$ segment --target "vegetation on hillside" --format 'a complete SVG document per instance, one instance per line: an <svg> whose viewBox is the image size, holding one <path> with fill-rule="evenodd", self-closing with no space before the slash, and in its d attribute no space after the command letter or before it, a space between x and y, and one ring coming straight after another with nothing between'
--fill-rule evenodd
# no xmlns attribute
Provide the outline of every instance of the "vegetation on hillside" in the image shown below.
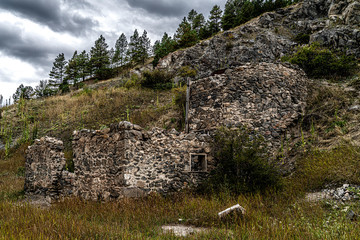
<svg viewBox="0 0 360 240"><path fill-rule="evenodd" d="M33 98L42 98L57 94L63 94L70 91L71 86L76 89L81 88L83 82L87 79L92 79L103 80L118 75L122 67L129 67L144 63L150 56L154 57L153 64L155 67L160 59L170 53L182 48L193 46L201 40L209 38L222 30L226 30L244 23L255 17L265 12L274 10L297 2L297 0L269 0L265 1L253 0L228 0L225 5L224 12L219 5L214 5L210 12L208 21L205 19L204 15L193 9L183 19L179 25L173 37L170 36L165 32L161 40L155 41L153 47L145 29L141 36L136 28L133 34L128 41L124 33L119 36L114 47L110 49L105 39L102 35L95 41L94 45L88 53L84 50L79 54L77 49L69 60L65 59L64 53L60 53L55 59L52 69L49 74L49 79L41 80L38 86L34 90L29 86L20 85L12 98L16 102L19 98L19 94L26 92L26 96Z"/></svg>
<svg viewBox="0 0 360 240"><path fill-rule="evenodd" d="M338 81L334 83L314 81L309 89L306 111L302 119L283 137L277 160L285 165L290 162L294 163L291 174L279 176L279 168L269 161L262 138L247 128L218 130L213 147L218 166L206 186L200 189L208 193L204 195L191 189L165 197L155 194L140 199L123 199L110 203L87 202L74 198L64 200L46 208L36 208L24 201L24 173L25 151L35 138L49 135L60 138L66 143L65 156L71 158L72 131L80 129L102 129L122 120L130 121L147 129L155 127L184 129L186 86L172 84L172 75L162 71L147 71L141 76L133 75L126 78L109 80L89 86L80 83L90 77L107 78L129 62L143 64L147 57L149 43L146 30L141 37L136 29L128 44L125 34L119 37L114 50L110 50L102 36L98 39L89 56L84 50L80 55L76 52L68 62L61 53L57 56L51 74L51 82L43 80L35 90L37 99L32 98L33 90L21 85L14 95L15 105L0 108L0 138L5 142L5 149L0 151L0 236L5 239L177 239L174 235L162 233L161 226L165 224L177 224L180 218L182 224L209 228L207 232L192 235L189 239L357 239L360 234L359 221L353 221L346 217L349 209L360 215L360 202L346 202L342 204L329 200L310 203L303 200L305 193L345 183L360 184L360 149L350 138L358 133L359 112L349 112L349 107L359 101L358 92L343 89L349 86L356 88L360 87L358 74L349 81L346 77L354 74L356 61L350 57L340 55L314 44L303 46L287 60L302 67L310 77L319 78L336 75ZM203 37L212 35L224 28L224 19L231 21L228 26L239 24L250 16L257 16L261 10L289 4L293 1L248 1L228 0L223 17L219 6L214 6L208 22L193 9L182 22L175 37L171 38L166 33L155 49L155 62L164 54L195 43ZM238 203L247 209L245 217L235 215L223 220L218 218L216 213ZM197 74L189 67L183 67L178 74L183 77ZM307 35L298 35L298 43L305 43L308 39ZM230 13L236 13L236 18L224 17ZM58 91L65 94L53 96ZM3 99L0 95L0 107Z"/></svg>
<svg viewBox="0 0 360 240"><path fill-rule="evenodd" d="M343 54L345 53L336 53L325 47L320 46L320 44L316 42L300 47L293 55L284 57L281 59L284 61L288 61L299 66L306 72L309 77L314 78L344 77L352 75L356 71L358 62L354 56Z"/></svg>
<svg viewBox="0 0 360 240"><path fill-rule="evenodd" d="M216 192L227 191L236 194L251 192L264 192L270 189L275 190L280 188L281 184L280 172L276 169L275 165L270 163L266 145L262 136L250 129L243 126L235 129L220 128L214 137L214 141L212 147L214 156L217 162L216 168L210 175L209 180L204 183L202 187L202 191L208 192Z"/></svg>

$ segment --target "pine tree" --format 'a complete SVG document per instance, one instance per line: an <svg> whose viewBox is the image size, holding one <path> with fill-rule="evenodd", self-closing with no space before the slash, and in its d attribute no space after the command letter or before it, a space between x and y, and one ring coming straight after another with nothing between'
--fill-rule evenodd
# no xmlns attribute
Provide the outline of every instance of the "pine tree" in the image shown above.
<svg viewBox="0 0 360 240"><path fill-rule="evenodd" d="M127 38L126 37L124 33L122 33L116 42L115 47L115 51L114 56L112 60L116 67L118 67L124 65L126 62L126 54L128 46Z"/></svg>
<svg viewBox="0 0 360 240"><path fill-rule="evenodd" d="M105 40L105 39L102 35L95 41L95 45L91 48L90 53L90 68L93 73L94 73L96 78L100 79L104 79L109 76L109 69L108 67L110 63L108 45Z"/></svg>
<svg viewBox="0 0 360 240"><path fill-rule="evenodd" d="M205 24L205 19L203 14L199 14L196 16L195 17L192 22L192 29L196 31L198 35L199 35L201 28L203 28Z"/></svg>
<svg viewBox="0 0 360 240"><path fill-rule="evenodd" d="M113 68L115 64L115 62L113 61L115 54L115 49L112 47L109 51L109 60L111 63L111 68Z"/></svg>
<svg viewBox="0 0 360 240"><path fill-rule="evenodd" d="M221 23L222 25L223 30L227 30L236 26L239 24L238 17L237 17L240 13L241 9L243 5L247 0L228 0L225 5L225 8Z"/></svg>
<svg viewBox="0 0 360 240"><path fill-rule="evenodd" d="M149 57L151 49L151 42L148 36L147 37L147 32L148 31L144 30L142 36L140 38L139 55L139 59L142 64L144 64L146 59Z"/></svg>
<svg viewBox="0 0 360 240"><path fill-rule="evenodd" d="M69 83L70 82L72 81L74 85L76 85L78 81L78 67L77 60L78 56L77 51L75 51L72 58L69 61L66 67L65 72L66 76L65 79L67 79Z"/></svg>
<svg viewBox="0 0 360 240"><path fill-rule="evenodd" d="M129 47L127 53L127 55L131 62L135 62L135 63L139 62L138 51L138 50L140 46L140 37L137 29L135 29L134 33L130 38Z"/></svg>
<svg viewBox="0 0 360 240"><path fill-rule="evenodd" d="M36 86L34 92L36 96L38 98L51 96L53 93L48 84L48 81L46 80L40 80L40 81L39 85Z"/></svg>
<svg viewBox="0 0 360 240"><path fill-rule="evenodd" d="M187 20L192 26L193 28L193 24L194 20L198 14L193 8L188 14L187 19Z"/></svg>
<svg viewBox="0 0 360 240"><path fill-rule="evenodd" d="M165 32L163 36L161 41L156 41L154 45L153 50L155 56L154 57L153 65L156 66L159 60L171 52L175 51L176 49L176 42Z"/></svg>
<svg viewBox="0 0 360 240"><path fill-rule="evenodd" d="M89 57L85 50L84 51L80 53L82 54L77 55L76 61L77 59L78 78L82 80L80 81L84 81L90 74L89 65Z"/></svg>
<svg viewBox="0 0 360 240"><path fill-rule="evenodd" d="M13 98L14 102L22 98L23 99L30 99L32 97L33 93L33 88L30 86L25 86L22 84L15 90L17 91L13 94ZM10 103L10 100L9 101Z"/></svg>
<svg viewBox="0 0 360 240"><path fill-rule="evenodd" d="M2 107L3 99L3 97L0 93L0 109ZM0 117L1 119L1 115L0 113Z"/></svg>
<svg viewBox="0 0 360 240"><path fill-rule="evenodd" d="M175 38L177 42L178 46L178 48L181 48L193 46L198 41L198 37L196 31L193 30L190 23L189 23L185 17L184 17L183 21L180 24L175 34Z"/></svg>
<svg viewBox="0 0 360 240"><path fill-rule="evenodd" d="M52 70L51 70L49 75L50 79L49 83L52 89L55 91L62 86L67 85L67 81L64 79L65 75L65 71L67 62L66 61L64 55L64 53L60 53L55 59L55 60L53 63L53 65Z"/></svg>
<svg viewBox="0 0 360 240"><path fill-rule="evenodd" d="M209 26L211 34L212 36L221 30L221 22L222 12L221 8L217 5L215 5L210 12L209 22Z"/></svg>

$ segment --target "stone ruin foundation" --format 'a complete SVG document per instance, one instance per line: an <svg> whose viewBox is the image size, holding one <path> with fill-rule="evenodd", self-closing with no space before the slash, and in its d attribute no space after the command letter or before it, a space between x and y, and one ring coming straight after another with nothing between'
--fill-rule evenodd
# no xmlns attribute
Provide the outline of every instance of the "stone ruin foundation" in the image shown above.
<svg viewBox="0 0 360 240"><path fill-rule="evenodd" d="M124 197L138 197L152 192L169 193L197 184L206 178L209 172L215 165L210 152L211 133L221 126L233 127L245 125L263 135L273 152L280 146L282 136L286 131L304 112L307 93L307 78L302 70L289 64L279 63L249 63L233 68L225 69L208 77L191 81L189 87L187 126L190 133L180 133L175 130L169 131L157 128L147 132L139 126L128 122L115 123L108 129L93 131L87 130L75 131L73 135L73 160L75 169L73 174L66 170L66 161L64 157L62 141L47 136L38 140L27 150L25 174L25 191L28 196L43 196L54 200L69 196L74 196L91 200L109 200Z"/></svg>
<svg viewBox="0 0 360 240"><path fill-rule="evenodd" d="M45 137L38 140L27 150L25 185L25 191L27 195L41 195L45 197L49 197L53 200L68 196L75 196L90 200L109 200L124 197L136 197L145 195L151 192L157 192L164 193L173 192L198 183L206 176L213 165L209 145L209 135L192 133L188 134L180 133L175 130L169 131L156 128L151 131L145 131L137 125L126 122L115 123L108 129L97 131L84 130L73 132L73 151L74 173L70 173L65 169L66 163L63 152L63 142L53 138Z"/></svg>

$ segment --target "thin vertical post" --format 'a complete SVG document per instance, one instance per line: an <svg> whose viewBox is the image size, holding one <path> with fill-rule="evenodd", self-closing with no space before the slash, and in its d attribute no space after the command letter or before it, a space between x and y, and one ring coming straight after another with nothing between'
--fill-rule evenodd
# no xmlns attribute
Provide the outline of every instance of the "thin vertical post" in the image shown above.
<svg viewBox="0 0 360 240"><path fill-rule="evenodd" d="M186 105L185 122L185 132L188 133L189 133L189 112L190 96L190 79L188 76L187 80L187 84L186 99Z"/></svg>

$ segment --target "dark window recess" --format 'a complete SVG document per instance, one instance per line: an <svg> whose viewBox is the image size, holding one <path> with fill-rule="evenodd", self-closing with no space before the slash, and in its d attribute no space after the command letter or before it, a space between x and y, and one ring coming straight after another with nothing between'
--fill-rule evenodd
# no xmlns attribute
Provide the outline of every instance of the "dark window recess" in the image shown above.
<svg viewBox="0 0 360 240"><path fill-rule="evenodd" d="M191 171L194 172L206 172L207 170L207 155L205 154L191 154Z"/></svg>

